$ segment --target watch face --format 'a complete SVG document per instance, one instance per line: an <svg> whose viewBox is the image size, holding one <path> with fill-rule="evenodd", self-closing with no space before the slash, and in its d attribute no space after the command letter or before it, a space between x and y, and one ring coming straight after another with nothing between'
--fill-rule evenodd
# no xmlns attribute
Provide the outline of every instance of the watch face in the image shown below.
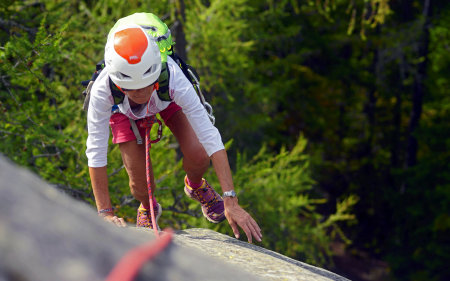
<svg viewBox="0 0 450 281"><path fill-rule="evenodd" d="M233 191L227 191L223 193L223 197L236 197L236 195L235 191L231 190Z"/></svg>

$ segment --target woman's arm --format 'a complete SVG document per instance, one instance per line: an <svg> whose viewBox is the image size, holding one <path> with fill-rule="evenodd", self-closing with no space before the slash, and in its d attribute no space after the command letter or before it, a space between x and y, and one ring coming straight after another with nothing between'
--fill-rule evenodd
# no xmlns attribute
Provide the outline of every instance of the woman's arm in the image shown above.
<svg viewBox="0 0 450 281"><path fill-rule="evenodd" d="M239 238L239 232L238 225L242 228L246 235L250 244L253 236L259 243L262 238L261 230L256 222L243 208L239 206L237 197L226 197L224 200L225 215L236 237ZM234 187L232 179L231 171L225 149L218 151L211 155L211 159L217 176L221 185L223 192L227 191L234 190Z"/></svg>
<svg viewBox="0 0 450 281"><path fill-rule="evenodd" d="M107 170L106 166L104 167L89 167L89 171L94 195L97 208L100 216L101 216L106 220L112 222L117 225L125 227L126 223L124 222L123 218L119 218L115 216L112 207L108 187Z"/></svg>

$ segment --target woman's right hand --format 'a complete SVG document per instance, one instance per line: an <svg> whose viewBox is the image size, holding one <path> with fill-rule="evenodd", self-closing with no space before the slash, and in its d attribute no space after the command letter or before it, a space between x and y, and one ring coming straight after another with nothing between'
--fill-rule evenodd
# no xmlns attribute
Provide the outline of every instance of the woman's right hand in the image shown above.
<svg viewBox="0 0 450 281"><path fill-rule="evenodd" d="M125 227L127 226L123 218L120 218L116 216L111 214L112 215L106 215L102 216L104 220L112 223L116 225L117 226L121 227Z"/></svg>

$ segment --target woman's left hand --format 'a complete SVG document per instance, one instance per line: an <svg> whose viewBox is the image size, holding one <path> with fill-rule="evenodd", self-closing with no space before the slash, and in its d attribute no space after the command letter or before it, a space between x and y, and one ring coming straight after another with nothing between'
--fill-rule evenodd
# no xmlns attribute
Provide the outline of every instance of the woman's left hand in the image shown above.
<svg viewBox="0 0 450 281"><path fill-rule="evenodd" d="M259 226L256 222L243 208L239 206L237 198L232 198L228 197L224 199L225 215L231 227L236 238L240 237L238 226L242 228L246 235L249 243L252 243L253 236L258 242L262 242L262 237L261 230Z"/></svg>

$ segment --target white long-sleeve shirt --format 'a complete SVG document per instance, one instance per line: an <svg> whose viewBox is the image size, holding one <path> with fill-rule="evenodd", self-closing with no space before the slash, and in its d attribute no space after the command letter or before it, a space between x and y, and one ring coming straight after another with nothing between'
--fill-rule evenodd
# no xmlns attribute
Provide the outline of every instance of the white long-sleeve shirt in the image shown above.
<svg viewBox="0 0 450 281"><path fill-rule="evenodd" d="M217 129L211 122L193 87L176 63L168 56L168 70L170 71L169 88L169 95L174 102L181 107L197 137L209 156L218 151L224 148L220 133ZM106 71L102 71L92 86L88 112L87 117L88 133L86 153L89 167L103 167L107 165L107 152L109 136L109 120L111 116L111 109L114 103L109 84L109 78ZM156 90L154 90L148 103L138 109L131 109L128 98L126 95L122 103L118 105L120 112L132 119L136 120L155 115L169 106L170 102L159 100Z"/></svg>

